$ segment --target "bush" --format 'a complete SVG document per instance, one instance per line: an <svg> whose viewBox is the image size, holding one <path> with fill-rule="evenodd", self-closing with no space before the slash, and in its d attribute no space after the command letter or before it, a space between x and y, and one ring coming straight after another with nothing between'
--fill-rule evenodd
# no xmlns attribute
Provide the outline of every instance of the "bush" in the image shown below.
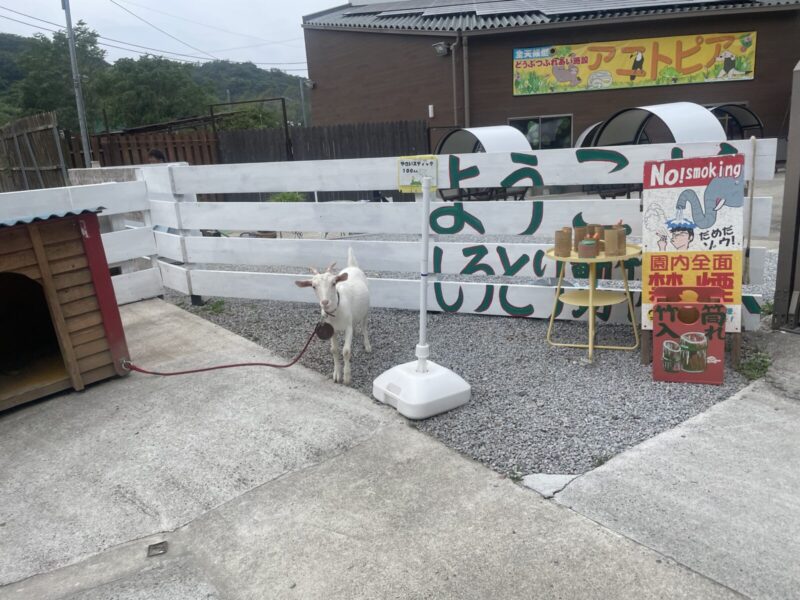
<svg viewBox="0 0 800 600"><path fill-rule="evenodd" d="M270 128L276 128L280 126L282 122L276 113L269 109L263 108L249 108L229 115L225 115L218 117L218 129L228 131Z"/></svg>
<svg viewBox="0 0 800 600"><path fill-rule="evenodd" d="M765 377L771 363L771 357L765 352L758 350L754 350L746 352L746 356L741 360L738 370L741 374L751 381Z"/></svg>
<svg viewBox="0 0 800 600"><path fill-rule="evenodd" d="M269 199L272 202L303 202L307 200L305 194L297 192L282 192L270 194Z"/></svg>

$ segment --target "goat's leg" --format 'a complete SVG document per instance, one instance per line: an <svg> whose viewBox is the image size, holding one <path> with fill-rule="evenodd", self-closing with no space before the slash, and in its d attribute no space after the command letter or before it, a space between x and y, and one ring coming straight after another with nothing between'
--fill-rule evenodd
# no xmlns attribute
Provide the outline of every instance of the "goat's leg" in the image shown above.
<svg viewBox="0 0 800 600"><path fill-rule="evenodd" d="M367 353L370 353L372 349L370 343L367 325L367 318L365 317L361 325L363 336L363 340L365 349Z"/></svg>
<svg viewBox="0 0 800 600"><path fill-rule="evenodd" d="M333 357L334 365L333 375L332 375L334 382L338 383L342 380L341 373L341 365L339 360L339 356L338 333L335 333L331 338L331 353Z"/></svg>
<svg viewBox="0 0 800 600"><path fill-rule="evenodd" d="M354 329L354 325L352 324L346 328L344 344L342 353L344 362L344 374L343 381L345 385L350 385L351 381L351 365L352 343Z"/></svg>

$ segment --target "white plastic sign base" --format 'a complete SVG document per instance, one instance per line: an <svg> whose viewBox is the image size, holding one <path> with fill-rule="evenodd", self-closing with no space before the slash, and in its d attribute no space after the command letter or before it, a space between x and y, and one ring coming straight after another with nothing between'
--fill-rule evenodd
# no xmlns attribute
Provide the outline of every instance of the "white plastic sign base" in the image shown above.
<svg viewBox="0 0 800 600"><path fill-rule="evenodd" d="M417 372L418 362L417 360L390 368L373 381L373 396L380 401L394 407L401 415L414 420L424 419L456 408L468 402L471 395L471 386L454 372L431 361L426 361L427 372Z"/></svg>

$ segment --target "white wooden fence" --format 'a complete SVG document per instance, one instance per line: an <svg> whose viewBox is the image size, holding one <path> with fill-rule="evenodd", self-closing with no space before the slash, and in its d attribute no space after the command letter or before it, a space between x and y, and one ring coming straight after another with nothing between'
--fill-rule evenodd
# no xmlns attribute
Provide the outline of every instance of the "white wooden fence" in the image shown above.
<svg viewBox="0 0 800 600"><path fill-rule="evenodd" d="M127 213L138 212L149 214L149 202L146 184L142 181L44 189L0 194L0 222L12 221L16 218L42 217L74 211L102 209L101 214L108 217L124 217ZM102 238L108 262L114 266L130 264L135 259L148 258L155 259L156 247L152 227L144 224L136 229L126 228L102 234ZM120 305L162 294L163 290L159 267L151 263L149 267L136 271L125 269L125 273L115 276L112 280L117 298ZM122 220L112 219L118 223Z"/></svg>
<svg viewBox="0 0 800 600"><path fill-rule="evenodd" d="M143 211L145 221L138 227L126 219L115 219L119 230L102 235L109 263L128 265L127 272L112 278L120 304L162 294L162 285L187 294L313 302L314 295L292 284L310 266L322 266L335 260L343 266L350 245L365 271L414 273L418 268L418 244L412 241L281 239L200 236L198 230L341 232L387 235L418 234L420 203L196 203L196 194L295 191L385 190L398 187L396 158L369 159L203 166L166 166L141 168L136 182L93 185L0 195L0 222L16 216L50 214L69 209L105 207L104 216ZM430 221L439 238L430 246L433 272L461 276L465 281L432 281L429 310L517 316L549 317L554 297L554 287L531 284L537 279L556 276L555 264L543 257L555 229L574 222L607 223L621 219L631 226L633 237L641 234L640 200L552 199L543 198L532 201L498 202L434 203ZM748 179L752 176L751 144L747 141L718 144L659 145L444 156L438 158L438 184L440 188L641 183L644 161L735 152L745 153ZM418 301L418 279L370 279L373 306L415 309ZM755 179L762 180L773 178L776 140L759 140L755 158ZM769 231L771 199L759 197L754 201L752 236L765 237ZM279 266L296 268L295 274L231 271L213 265ZM757 247L751 251L751 282L762 281L765 250ZM752 328L758 321L758 297L745 300L744 323ZM508 243L469 240L466 235L521 236ZM625 306L619 305L599 313L603 319L625 320ZM560 310L559 318L585 318L585 310ZM639 260L627 262L630 276L639 278ZM509 277L489 283L480 278L489 275ZM567 274L579 279L584 274L579 266Z"/></svg>

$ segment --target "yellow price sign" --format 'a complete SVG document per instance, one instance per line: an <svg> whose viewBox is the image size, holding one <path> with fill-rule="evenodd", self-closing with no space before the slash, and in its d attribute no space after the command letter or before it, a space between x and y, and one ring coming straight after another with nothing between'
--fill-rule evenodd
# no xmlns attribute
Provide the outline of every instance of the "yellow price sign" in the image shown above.
<svg viewBox="0 0 800 600"><path fill-rule="evenodd" d="M436 155L421 155L417 156L398 157L398 190L402 192L415 193L422 193L422 179L425 177L431 177L431 191L436 191L437 187L438 173L438 161Z"/></svg>

